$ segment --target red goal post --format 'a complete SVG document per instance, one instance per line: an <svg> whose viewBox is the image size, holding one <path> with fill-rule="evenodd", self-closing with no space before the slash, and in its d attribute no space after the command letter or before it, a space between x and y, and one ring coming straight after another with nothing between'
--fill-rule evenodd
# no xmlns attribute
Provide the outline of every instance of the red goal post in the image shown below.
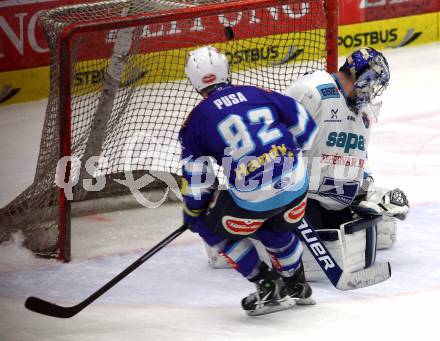
<svg viewBox="0 0 440 341"><path fill-rule="evenodd" d="M200 99L184 76L183 67L187 52L200 45L211 44L218 47L227 54L231 65L233 82L260 86L282 91L294 78L309 71L323 68L335 73L337 66L338 0L315 0L305 1L269 0L213 1L119 0L63 7L43 12L40 19L51 49L51 87L34 183L0 212L0 223L8 226L0 236L0 242L7 234L21 229L26 239L25 244L39 254L53 256L64 261L70 260L71 204L96 197L94 190L88 191L81 187L88 179L90 187L98 183L100 178L105 178L106 186L97 195L103 197L124 193L113 182L127 171L133 171L137 180L146 173L156 175L161 172L179 175L178 164L179 154L177 132L186 115ZM86 161L92 156L100 156L91 165L96 166L91 173L86 170ZM76 185L72 188L66 185L69 181Z"/></svg>

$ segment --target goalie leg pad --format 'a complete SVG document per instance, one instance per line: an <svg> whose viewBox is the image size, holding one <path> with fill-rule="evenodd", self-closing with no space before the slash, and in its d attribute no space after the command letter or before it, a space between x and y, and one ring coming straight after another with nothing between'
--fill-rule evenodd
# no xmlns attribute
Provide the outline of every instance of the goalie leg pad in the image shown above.
<svg viewBox="0 0 440 341"><path fill-rule="evenodd" d="M376 256L377 234L376 224L372 224L354 232L348 233L345 232L345 225L356 223L356 220L342 225L340 229L332 229L316 230L336 261L344 270L352 272L366 268L374 264ZM307 280L312 281L325 279L326 277L313 257L307 249L305 249L303 261Z"/></svg>
<svg viewBox="0 0 440 341"><path fill-rule="evenodd" d="M320 236L322 238L325 245L337 263L344 269L345 264L345 260L344 247L342 243L342 239L340 235L340 230L334 229L329 230L315 230ZM302 259L305 275L307 281L316 281L325 280L327 277L318 264L313 256L307 248L304 248L304 253ZM331 240L325 239L329 233L333 233Z"/></svg>
<svg viewBox="0 0 440 341"><path fill-rule="evenodd" d="M365 246L365 268L367 268L374 264L376 259L377 241L377 224L375 224L365 230L365 237L366 241Z"/></svg>
<svg viewBox="0 0 440 341"><path fill-rule="evenodd" d="M382 221L377 224L377 249L386 249L391 247L394 243L396 239L397 229L397 222L395 218L391 217L384 217Z"/></svg>
<svg viewBox="0 0 440 341"><path fill-rule="evenodd" d="M231 268L231 266L226 262L225 258L220 256L216 248L214 247L209 246L205 241L204 243L206 252L207 252L209 266L214 269L222 269Z"/></svg>

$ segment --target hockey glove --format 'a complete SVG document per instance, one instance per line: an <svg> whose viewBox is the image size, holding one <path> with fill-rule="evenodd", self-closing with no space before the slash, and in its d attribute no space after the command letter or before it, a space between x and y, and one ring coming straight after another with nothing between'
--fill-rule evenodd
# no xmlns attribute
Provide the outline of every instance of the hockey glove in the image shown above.
<svg viewBox="0 0 440 341"><path fill-rule="evenodd" d="M193 210L189 209L185 204L183 211L183 220L184 224L188 226L191 231L195 233L199 233L200 227L205 225L205 221L206 209L200 210Z"/></svg>
<svg viewBox="0 0 440 341"><path fill-rule="evenodd" d="M374 186L374 189L368 191L365 199L353 204L352 207L355 212L368 215L385 215L391 217L395 217L401 220L404 220L409 210L409 202L404 192L400 189L388 190Z"/></svg>
<svg viewBox="0 0 440 341"><path fill-rule="evenodd" d="M409 210L409 203L407 198L404 192L397 188L388 192L382 197L382 201L380 205L385 209L387 215L396 217L401 220L404 220Z"/></svg>

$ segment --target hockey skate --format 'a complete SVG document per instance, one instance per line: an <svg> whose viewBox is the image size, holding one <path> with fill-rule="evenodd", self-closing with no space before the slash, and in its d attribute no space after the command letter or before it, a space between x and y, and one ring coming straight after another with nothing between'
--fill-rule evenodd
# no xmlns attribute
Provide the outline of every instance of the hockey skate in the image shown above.
<svg viewBox="0 0 440 341"><path fill-rule="evenodd" d="M292 277L288 278L283 278L283 280L287 290L289 296L295 300L297 305L313 305L317 302L311 297L312 293L312 289L305 279L304 268L302 263L301 265L296 271Z"/></svg>
<svg viewBox="0 0 440 341"><path fill-rule="evenodd" d="M244 298L241 303L243 308L249 316L255 316L267 314L289 309L296 304L295 300L289 296L285 286L281 279L262 279L256 283L257 291Z"/></svg>

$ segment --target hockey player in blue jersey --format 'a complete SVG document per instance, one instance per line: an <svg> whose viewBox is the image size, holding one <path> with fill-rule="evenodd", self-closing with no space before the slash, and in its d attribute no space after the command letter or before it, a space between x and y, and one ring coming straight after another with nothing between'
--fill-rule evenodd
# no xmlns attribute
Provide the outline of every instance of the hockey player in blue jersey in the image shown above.
<svg viewBox="0 0 440 341"><path fill-rule="evenodd" d="M181 189L184 200L184 221L192 231L198 233L208 245L216 249L223 258L244 277L256 285L257 291L242 299L242 307L250 315L258 315L286 309L296 304L314 304L311 288L305 280L301 259L302 255L302 244L293 232L301 222L305 211L307 190L309 180L300 152L310 147L316 134L316 124L304 107L291 98L275 92L250 86L237 86L230 83L229 67L226 56L210 45L191 51L185 66L185 71L191 83L204 98L190 113L179 134L182 149L183 177ZM222 167L227 182L223 190L212 190L215 176L211 160ZM261 260L249 236L259 240L268 252L273 266L269 267Z"/></svg>

